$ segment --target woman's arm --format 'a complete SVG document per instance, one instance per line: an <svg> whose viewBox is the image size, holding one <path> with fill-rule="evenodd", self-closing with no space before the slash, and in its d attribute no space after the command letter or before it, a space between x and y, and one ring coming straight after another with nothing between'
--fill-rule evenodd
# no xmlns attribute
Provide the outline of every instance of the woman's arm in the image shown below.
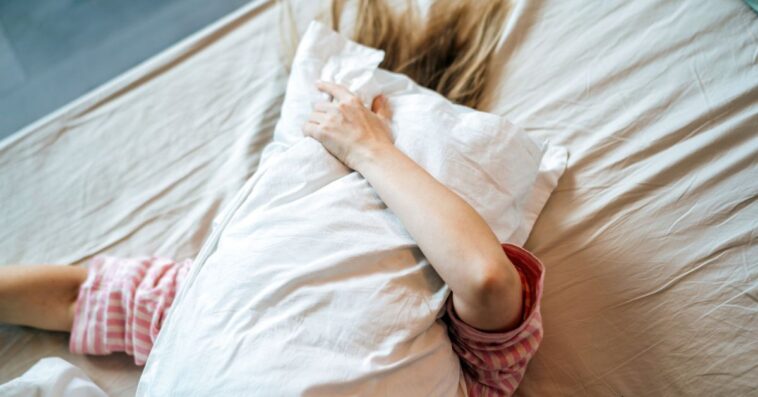
<svg viewBox="0 0 758 397"><path fill-rule="evenodd" d="M453 303L460 318L476 328L487 330L502 330L512 328L519 323L521 312L521 291L520 278L496 237L484 220L474 209L456 194L439 182L411 159L393 146L377 148L356 164L356 170L366 178L389 208L399 217L426 257L453 292Z"/></svg>
<svg viewBox="0 0 758 397"><path fill-rule="evenodd" d="M453 303L460 318L477 329L501 331L515 327L520 320L522 303L521 283L517 271L505 254L496 236L478 213L460 197L442 184L393 145L389 128L390 113L387 101L381 96L374 100L373 111L365 108L345 87L321 82L319 88L335 97L337 102L317 105L311 119L304 128L306 134L320 141L332 154L363 175L390 209L397 215L431 264L453 292Z"/></svg>

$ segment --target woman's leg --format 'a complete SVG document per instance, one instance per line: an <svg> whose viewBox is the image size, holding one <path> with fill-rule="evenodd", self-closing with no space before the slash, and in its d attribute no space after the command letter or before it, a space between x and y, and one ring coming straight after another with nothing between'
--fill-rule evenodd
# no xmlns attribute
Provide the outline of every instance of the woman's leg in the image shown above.
<svg viewBox="0 0 758 397"><path fill-rule="evenodd" d="M0 266L0 323L8 323L55 331L70 331L73 321L74 310L80 285L87 279L87 268L78 266L36 265L22 266Z"/></svg>

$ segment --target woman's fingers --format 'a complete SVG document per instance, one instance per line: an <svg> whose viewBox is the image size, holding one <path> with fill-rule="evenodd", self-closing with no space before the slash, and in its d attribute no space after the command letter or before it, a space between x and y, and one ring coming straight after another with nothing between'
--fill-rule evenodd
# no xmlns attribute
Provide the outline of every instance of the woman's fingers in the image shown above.
<svg viewBox="0 0 758 397"><path fill-rule="evenodd" d="M328 102L319 102L315 103L314 108L313 108L315 112L319 112L326 113L331 112L337 109L337 107L335 104Z"/></svg>
<svg viewBox="0 0 758 397"><path fill-rule="evenodd" d="M328 115L326 113L314 111L311 114L308 121L310 122L314 122L317 124L324 124L327 120Z"/></svg>
<svg viewBox="0 0 758 397"><path fill-rule="evenodd" d="M387 119L385 120L390 120L392 116L391 108L387 99L384 95L376 96L372 102L372 111L381 117Z"/></svg>
<svg viewBox="0 0 758 397"><path fill-rule="evenodd" d="M322 81L317 81L316 86L319 90L328 94L332 96L341 102L347 102L351 100L354 96L348 89L341 85L333 83Z"/></svg>
<svg viewBox="0 0 758 397"><path fill-rule="evenodd" d="M320 81L315 84L319 90L329 95L337 101L326 102L320 101L313 104L313 111L303 127L304 135L311 137L318 141L331 153L350 168L354 168L354 162L359 161L365 148L392 143L392 133L389 119L392 115L388 101L383 96L379 96L373 101L371 109L367 108L362 101L345 87L334 83Z"/></svg>
<svg viewBox="0 0 758 397"><path fill-rule="evenodd" d="M318 140L319 135L320 133L320 129L319 125L309 120L309 121L304 124L303 130L306 136L308 136L313 137L313 138Z"/></svg>

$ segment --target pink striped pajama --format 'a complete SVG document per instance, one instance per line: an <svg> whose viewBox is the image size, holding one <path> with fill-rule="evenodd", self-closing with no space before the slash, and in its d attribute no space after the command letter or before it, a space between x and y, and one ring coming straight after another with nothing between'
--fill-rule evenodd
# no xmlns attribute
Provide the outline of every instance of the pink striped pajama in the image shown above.
<svg viewBox="0 0 758 397"><path fill-rule="evenodd" d="M134 356L135 364L144 365L161 326L165 315L173 302L175 295L191 264L190 260L179 262L164 258L148 257L128 259L100 256L91 260L87 279L79 291L69 345L73 353L102 355L122 351ZM447 325L454 351L460 358L469 396L511 396L524 376L527 364L535 353L542 338L542 322L539 309L542 292L544 267L538 259L522 248L509 244L502 244L503 249L519 271L524 291L522 323L514 330L497 333L480 331L463 322L455 312L452 299L448 299L442 319Z"/></svg>
<svg viewBox="0 0 758 397"><path fill-rule="evenodd" d="M176 262L168 259L149 257L128 259L100 256L91 260L87 279L80 288L68 347L72 353L102 355L122 351L134 356L135 363L141 366L145 363L162 324L163 317L172 303L181 281L189 269L191 261Z"/></svg>

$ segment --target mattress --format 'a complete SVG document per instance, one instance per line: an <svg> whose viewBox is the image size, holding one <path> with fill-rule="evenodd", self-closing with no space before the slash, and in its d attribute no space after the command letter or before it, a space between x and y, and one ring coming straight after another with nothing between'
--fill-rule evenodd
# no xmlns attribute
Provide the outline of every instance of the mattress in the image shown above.
<svg viewBox="0 0 758 397"><path fill-rule="evenodd" d="M758 208L758 15L739 1L624 2L548 1L516 0L498 50L487 109L505 116L531 133L569 148L569 165L525 245L547 265L542 308L546 336L516 395L748 395L758 388L758 304L757 224ZM194 257L207 236L214 218L256 169L262 148L269 142L286 86L288 49L294 35L280 23L288 8L273 0L253 2L53 114L0 142L0 264L82 264L96 254ZM68 354L66 335L0 325L0 383L16 378L42 357L59 356L81 368L111 396L133 395L141 372L127 356L84 357ZM290 9L300 32L324 9L318 2L296 1Z"/></svg>

